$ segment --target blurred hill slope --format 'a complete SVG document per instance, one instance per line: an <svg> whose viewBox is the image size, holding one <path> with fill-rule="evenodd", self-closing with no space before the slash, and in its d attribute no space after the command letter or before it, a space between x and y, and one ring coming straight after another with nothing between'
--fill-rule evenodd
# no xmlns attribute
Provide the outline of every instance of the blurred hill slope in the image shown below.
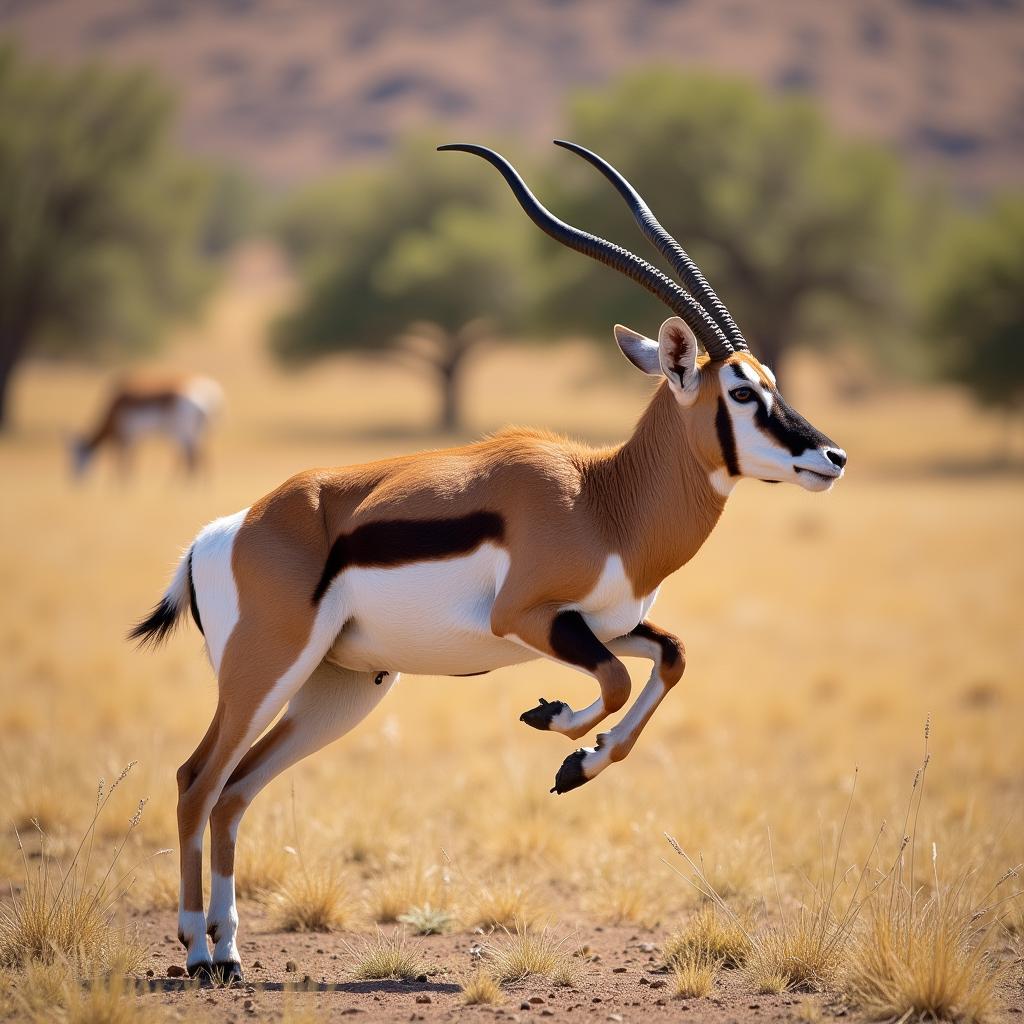
<svg viewBox="0 0 1024 1024"><path fill-rule="evenodd" d="M523 137L541 144L557 130L566 92L602 83L637 65L660 63L745 75L773 89L805 93L820 100L842 130L890 142L920 166L945 173L965 193L985 192L1024 177L1024 16L1017 0L910 0L841 4L786 0L763 6L748 0L637 0L631 3L532 0L489 6L465 0L419 3L408 0L209 0L0 0L0 27L40 54L67 60L89 55L157 67L183 91L183 140L196 150L239 161L267 182L285 184L375 155L411 128L435 121L450 135Z"/></svg>

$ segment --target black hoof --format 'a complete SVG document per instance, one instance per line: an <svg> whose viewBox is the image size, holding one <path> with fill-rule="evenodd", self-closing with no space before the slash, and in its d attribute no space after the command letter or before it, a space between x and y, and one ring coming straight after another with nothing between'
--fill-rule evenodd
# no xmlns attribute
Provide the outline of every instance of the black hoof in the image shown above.
<svg viewBox="0 0 1024 1024"><path fill-rule="evenodd" d="M208 961L201 961L194 964L187 965L187 969L189 977L202 983L211 983L215 980L214 967L212 963Z"/></svg>
<svg viewBox="0 0 1024 1024"><path fill-rule="evenodd" d="M589 780L583 771L583 765L586 755L586 750L578 749L567 757L557 772L554 786L549 792L563 794L581 786Z"/></svg>
<svg viewBox="0 0 1024 1024"><path fill-rule="evenodd" d="M548 702L543 698L539 698L539 705L521 714L519 720L538 730L550 730L551 720L569 706L559 700Z"/></svg>
<svg viewBox="0 0 1024 1024"><path fill-rule="evenodd" d="M236 985L240 985L244 983L244 978L242 968L240 963L236 961L226 961L222 962L216 962L213 966L213 972L215 980L221 984L228 987Z"/></svg>

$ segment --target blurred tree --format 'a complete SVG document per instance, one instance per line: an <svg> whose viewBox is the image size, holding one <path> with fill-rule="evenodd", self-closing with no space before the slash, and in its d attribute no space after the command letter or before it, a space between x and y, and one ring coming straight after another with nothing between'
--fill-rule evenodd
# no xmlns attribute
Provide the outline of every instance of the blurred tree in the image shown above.
<svg viewBox="0 0 1024 1024"><path fill-rule="evenodd" d="M662 222L697 261L732 312L759 357L777 369L791 345L812 338L819 340L841 323L847 333L860 326L876 334L903 298L898 272L915 212L896 161L880 147L837 140L807 100L774 98L739 80L658 70L627 77L613 90L580 96L571 107L567 136L605 156L636 185ZM556 322L585 323L604 337L611 322L622 321L650 333L666 312L622 277L549 245L547 315ZM579 226L623 244L651 260L652 254L614 190L594 169L570 155L558 153L545 194L556 212Z"/></svg>
<svg viewBox="0 0 1024 1024"><path fill-rule="evenodd" d="M299 307L278 323L272 346L282 359L296 361L342 350L387 351L434 377L441 391L439 428L449 431L460 428L460 387L468 355L502 329L519 324L525 298L529 256L528 227L509 204L501 183L473 161L434 151L433 146L413 140L402 147L391 163L371 173L351 175L310 187L287 206L279 220L279 236L297 261L306 287Z"/></svg>
<svg viewBox="0 0 1024 1024"><path fill-rule="evenodd" d="M945 378L965 384L980 402L1015 414L1024 411L1024 194L996 198L980 218L963 218L953 225L938 248L927 301L926 334L939 340L939 371Z"/></svg>
<svg viewBox="0 0 1024 1024"><path fill-rule="evenodd" d="M0 428L6 423L8 387L12 371L31 345L62 353L113 346L141 347L152 342L164 317L193 309L208 277L199 255L207 190L207 175L178 158L168 139L173 107L167 91L148 73L109 70L93 64L64 71L28 61L9 43L0 45Z"/></svg>

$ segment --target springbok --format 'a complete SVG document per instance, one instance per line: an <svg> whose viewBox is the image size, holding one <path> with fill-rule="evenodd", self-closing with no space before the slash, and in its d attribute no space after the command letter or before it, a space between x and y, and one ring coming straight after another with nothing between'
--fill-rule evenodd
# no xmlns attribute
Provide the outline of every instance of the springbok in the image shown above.
<svg viewBox="0 0 1024 1024"><path fill-rule="evenodd" d="M627 250L561 222L543 207L504 157L477 145L444 146L480 155L500 171L533 221L560 242L620 271L663 299L673 313L654 340L617 325L617 344L636 368L663 379L630 439L617 447L593 449L546 432L512 429L464 447L393 458L355 467L315 469L298 474L249 508L205 526L184 554L161 602L129 635L142 643L162 641L190 607L220 684L218 705L203 740L177 773L181 879L179 929L190 974L241 980L233 873L238 822L257 793L282 771L355 727L391 689L400 673L470 676L543 656L593 677L599 697L582 710L545 699L520 717L528 726L578 739L626 704L632 686L621 656L650 659L654 670L638 698L618 724L564 759L551 791L562 794L579 787L628 754L648 720L685 670L683 642L647 619L662 580L692 558L714 528L735 481L744 476L826 490L842 475L847 455L785 403L770 370L752 357L742 334L697 268L624 179L599 157L575 145L563 144L599 167L627 200L640 227L674 266L686 289ZM202 905L202 843L210 821L212 884L208 918Z"/></svg>
<svg viewBox="0 0 1024 1024"><path fill-rule="evenodd" d="M148 435L164 435L179 447L186 472L194 473L199 466L202 442L212 417L223 405L221 386L208 377L192 375L180 377L126 378L118 382L112 390L93 431L75 438L70 443L73 475L83 475L97 451L105 445L116 452L123 472L130 470L132 449L139 439Z"/></svg>

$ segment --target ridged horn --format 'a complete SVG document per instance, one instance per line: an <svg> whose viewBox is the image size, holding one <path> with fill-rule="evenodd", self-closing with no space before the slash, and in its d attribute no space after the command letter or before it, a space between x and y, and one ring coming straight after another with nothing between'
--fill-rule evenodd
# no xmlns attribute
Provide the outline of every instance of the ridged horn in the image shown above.
<svg viewBox="0 0 1024 1024"><path fill-rule="evenodd" d="M501 173L523 209L535 224L556 241L616 270L638 283L660 299L691 328L712 359L725 359L733 350L726 336L704 308L674 281L651 264L629 251L602 238L579 229L557 218L538 201L513 166L502 156L489 148L474 144L448 144L437 147L439 151L459 151L476 155L486 160Z"/></svg>
<svg viewBox="0 0 1024 1024"><path fill-rule="evenodd" d="M642 232L670 263L685 287L710 315L736 350L750 350L747 342L725 305L721 301L696 264L676 240L660 223L644 200L626 178L613 166L597 154L575 143L564 140L554 140L554 144L575 153L596 167L611 183L625 200Z"/></svg>

